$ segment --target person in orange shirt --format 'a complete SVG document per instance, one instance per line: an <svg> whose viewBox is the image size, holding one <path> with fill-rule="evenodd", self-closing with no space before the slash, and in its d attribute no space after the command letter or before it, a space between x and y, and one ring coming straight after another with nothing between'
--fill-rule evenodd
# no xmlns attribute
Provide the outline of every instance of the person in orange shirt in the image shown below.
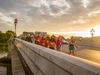
<svg viewBox="0 0 100 75"><path fill-rule="evenodd" d="M35 38L35 44L38 44L39 45L41 37L39 33L38 34Z"/></svg>
<svg viewBox="0 0 100 75"><path fill-rule="evenodd" d="M48 46L49 48L54 50L55 48L55 42L53 38L51 37L49 41L48 42Z"/></svg>
<svg viewBox="0 0 100 75"><path fill-rule="evenodd" d="M48 47L47 40L46 41L46 36L44 34L40 41L40 45L44 47Z"/></svg>

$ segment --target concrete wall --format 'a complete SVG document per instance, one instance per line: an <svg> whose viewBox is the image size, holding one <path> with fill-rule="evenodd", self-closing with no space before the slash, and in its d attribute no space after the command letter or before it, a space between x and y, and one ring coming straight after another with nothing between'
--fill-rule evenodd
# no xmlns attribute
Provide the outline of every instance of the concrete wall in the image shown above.
<svg viewBox="0 0 100 75"><path fill-rule="evenodd" d="M35 75L100 75L100 64L99 64L89 61L73 56L60 52L52 50L51 50L47 48L42 47L28 42L16 39L15 42L16 45L19 51L22 55L24 59L33 73Z"/></svg>

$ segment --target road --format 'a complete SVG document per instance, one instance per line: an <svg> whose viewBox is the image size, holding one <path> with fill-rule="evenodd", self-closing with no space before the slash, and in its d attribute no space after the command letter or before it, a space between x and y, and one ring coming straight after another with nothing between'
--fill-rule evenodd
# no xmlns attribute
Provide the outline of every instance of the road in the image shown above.
<svg viewBox="0 0 100 75"><path fill-rule="evenodd" d="M95 62L100 64L100 48L89 47L83 46L78 46L78 49L75 49L75 56L88 60ZM68 55L69 50L68 49L68 45L63 45L63 52L67 53Z"/></svg>

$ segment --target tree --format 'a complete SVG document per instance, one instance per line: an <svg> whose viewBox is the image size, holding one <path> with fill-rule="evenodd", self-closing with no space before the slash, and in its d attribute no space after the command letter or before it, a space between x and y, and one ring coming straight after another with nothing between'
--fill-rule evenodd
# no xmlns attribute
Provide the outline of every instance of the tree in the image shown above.
<svg viewBox="0 0 100 75"><path fill-rule="evenodd" d="M7 41L7 37L6 37L5 33L0 33L0 42L6 42Z"/></svg>
<svg viewBox="0 0 100 75"><path fill-rule="evenodd" d="M15 33L14 32L14 31L9 30L7 31L6 32L7 39L12 38L14 38Z"/></svg>
<svg viewBox="0 0 100 75"><path fill-rule="evenodd" d="M14 33L15 35L14 31L9 30L7 31L5 32L7 33L2 33L2 31L0 31L0 42L7 42L8 39L12 37L13 39L14 37Z"/></svg>

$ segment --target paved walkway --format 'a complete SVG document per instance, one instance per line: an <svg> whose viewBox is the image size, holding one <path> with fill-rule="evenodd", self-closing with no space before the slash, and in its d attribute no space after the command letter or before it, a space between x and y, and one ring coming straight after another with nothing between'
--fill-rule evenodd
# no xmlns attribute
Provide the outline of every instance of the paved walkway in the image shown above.
<svg viewBox="0 0 100 75"><path fill-rule="evenodd" d="M83 49L83 50L76 52L76 56L89 60L100 64L100 51L93 50L89 49Z"/></svg>
<svg viewBox="0 0 100 75"><path fill-rule="evenodd" d="M15 49L11 51L12 64L12 75L25 75L25 73L21 63L17 53Z"/></svg>
<svg viewBox="0 0 100 75"><path fill-rule="evenodd" d="M95 48L82 46L78 46L79 48L75 50L75 56L88 60L95 62L100 64L100 49L99 48ZM63 47L63 52L68 53L69 52L68 47L69 46L65 45Z"/></svg>
<svg viewBox="0 0 100 75"><path fill-rule="evenodd" d="M4 67L0 66L0 75L7 75L6 72L7 71L6 67Z"/></svg>

